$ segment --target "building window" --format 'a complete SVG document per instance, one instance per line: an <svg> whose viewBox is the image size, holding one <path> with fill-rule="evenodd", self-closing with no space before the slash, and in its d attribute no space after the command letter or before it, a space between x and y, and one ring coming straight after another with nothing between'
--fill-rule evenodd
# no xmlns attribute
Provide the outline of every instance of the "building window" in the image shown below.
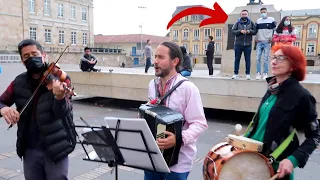
<svg viewBox="0 0 320 180"><path fill-rule="evenodd" d="M183 34L183 40L188 40L189 32L189 30L188 29L184 29Z"/></svg>
<svg viewBox="0 0 320 180"><path fill-rule="evenodd" d="M307 45L307 50L306 55L309 56L315 56L315 43L313 42L309 42Z"/></svg>
<svg viewBox="0 0 320 180"><path fill-rule="evenodd" d="M87 44L87 33L83 33L83 45L86 46Z"/></svg>
<svg viewBox="0 0 320 180"><path fill-rule="evenodd" d="M294 43L293 41L293 46L300 47L300 42L299 41L295 41Z"/></svg>
<svg viewBox="0 0 320 180"><path fill-rule="evenodd" d="M32 39L36 41L37 37L36 39L37 35L36 28L32 27L29 29L29 33L30 39Z"/></svg>
<svg viewBox="0 0 320 180"><path fill-rule="evenodd" d="M188 17L190 16L185 16L185 21L188 22Z"/></svg>
<svg viewBox="0 0 320 180"><path fill-rule="evenodd" d="M82 21L87 21L87 9L86 8L82 8Z"/></svg>
<svg viewBox="0 0 320 180"><path fill-rule="evenodd" d="M198 29L194 29L193 33L194 37L194 40L199 40L200 32L200 30Z"/></svg>
<svg viewBox="0 0 320 180"><path fill-rule="evenodd" d="M216 29L215 32L215 39L218 40L222 40L222 29L220 28L218 29Z"/></svg>
<svg viewBox="0 0 320 180"><path fill-rule="evenodd" d="M50 0L44 0L44 15L50 16L51 14L51 4Z"/></svg>
<svg viewBox="0 0 320 180"><path fill-rule="evenodd" d="M206 54L207 46L208 48L208 43L204 43L204 46L203 53Z"/></svg>
<svg viewBox="0 0 320 180"><path fill-rule="evenodd" d="M29 12L31 13L35 13L35 0L29 0Z"/></svg>
<svg viewBox="0 0 320 180"><path fill-rule="evenodd" d="M71 43L72 45L76 45L76 32L71 32Z"/></svg>
<svg viewBox="0 0 320 180"><path fill-rule="evenodd" d="M198 16L196 15L192 15L191 17L192 21L197 21L198 20Z"/></svg>
<svg viewBox="0 0 320 180"><path fill-rule="evenodd" d="M317 38L317 28L318 30L317 24L313 23L311 24L309 24L308 29L308 38Z"/></svg>
<svg viewBox="0 0 320 180"><path fill-rule="evenodd" d="M58 17L63 17L64 15L64 8L63 4L60 4L59 2L58 7Z"/></svg>
<svg viewBox="0 0 320 180"><path fill-rule="evenodd" d="M194 44L193 47L193 54L198 54L199 52L199 48L198 44Z"/></svg>
<svg viewBox="0 0 320 180"><path fill-rule="evenodd" d="M296 28L294 29L295 33L298 38L302 38L302 27L303 26L299 25L294 27Z"/></svg>
<svg viewBox="0 0 320 180"><path fill-rule="evenodd" d="M173 40L178 40L179 35L179 31L177 30L173 30Z"/></svg>
<svg viewBox="0 0 320 180"><path fill-rule="evenodd" d="M183 44L183 45L186 49L187 52L189 52L188 44Z"/></svg>
<svg viewBox="0 0 320 180"><path fill-rule="evenodd" d="M71 6L71 19L74 20L76 19L76 7L75 6Z"/></svg>
<svg viewBox="0 0 320 180"><path fill-rule="evenodd" d="M49 29L45 29L45 42L47 43L51 43L51 30Z"/></svg>
<svg viewBox="0 0 320 180"><path fill-rule="evenodd" d="M59 31L59 44L64 44L64 31L60 30Z"/></svg>
<svg viewBox="0 0 320 180"><path fill-rule="evenodd" d="M215 54L220 55L222 54L222 43L220 42L216 42L215 45Z"/></svg>
<svg viewBox="0 0 320 180"><path fill-rule="evenodd" d="M211 29L207 28L203 30L205 31L204 32L205 40L209 39L209 37L211 34Z"/></svg>

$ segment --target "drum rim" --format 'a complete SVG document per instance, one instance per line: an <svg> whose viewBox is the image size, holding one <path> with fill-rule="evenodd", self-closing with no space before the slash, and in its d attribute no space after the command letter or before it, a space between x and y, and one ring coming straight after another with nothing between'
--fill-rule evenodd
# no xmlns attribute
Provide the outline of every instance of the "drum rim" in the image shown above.
<svg viewBox="0 0 320 180"><path fill-rule="evenodd" d="M275 173L273 167L269 162L269 159L262 154L258 152L250 150L243 149L235 147L227 143L218 143L225 147L226 145L226 144L230 146L235 148L235 150L230 152L232 154L223 158L223 159L225 162L225 163L229 160L236 155L244 153L253 153L257 154L265 160L267 166L268 166L270 174L270 178L275 175ZM217 169L217 175L215 179L219 179L221 171L223 166L218 166ZM210 159L207 159L208 154L207 153L204 163L208 161ZM208 153L213 152L211 153L216 153L210 150ZM222 147L218 147L217 150L221 148L224 148ZM212 147L214 147L218 145L218 144L214 146ZM202 165L205 166L205 164Z"/></svg>

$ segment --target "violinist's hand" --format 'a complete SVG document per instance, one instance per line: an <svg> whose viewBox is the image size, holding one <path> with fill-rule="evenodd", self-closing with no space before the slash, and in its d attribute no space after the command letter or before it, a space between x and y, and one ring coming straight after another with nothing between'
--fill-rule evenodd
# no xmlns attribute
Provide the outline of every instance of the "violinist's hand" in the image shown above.
<svg viewBox="0 0 320 180"><path fill-rule="evenodd" d="M10 107L4 107L0 109L1 114L4 118L6 120L7 124L16 124L19 120L20 116L19 112L15 109Z"/></svg>
<svg viewBox="0 0 320 180"><path fill-rule="evenodd" d="M59 99L63 99L65 96L66 91L63 86L67 86L67 84L63 82L61 82L58 80L53 80L52 83L52 91L56 98Z"/></svg>

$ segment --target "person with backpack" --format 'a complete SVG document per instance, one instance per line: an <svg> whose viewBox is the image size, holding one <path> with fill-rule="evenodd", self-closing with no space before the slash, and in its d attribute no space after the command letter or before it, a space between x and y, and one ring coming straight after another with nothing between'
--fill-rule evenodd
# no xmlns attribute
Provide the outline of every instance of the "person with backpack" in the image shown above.
<svg viewBox="0 0 320 180"><path fill-rule="evenodd" d="M246 72L245 70L246 75L246 79L249 80L251 79L250 74L251 61L252 41L252 36L256 35L257 31L256 32L256 27L255 25L248 16L248 14L249 14L247 10L242 10L241 15L241 16L233 26L232 31L235 36L234 50L235 54L234 70L234 74L231 79L238 79L239 69L241 56L243 51L244 55L246 64Z"/></svg>

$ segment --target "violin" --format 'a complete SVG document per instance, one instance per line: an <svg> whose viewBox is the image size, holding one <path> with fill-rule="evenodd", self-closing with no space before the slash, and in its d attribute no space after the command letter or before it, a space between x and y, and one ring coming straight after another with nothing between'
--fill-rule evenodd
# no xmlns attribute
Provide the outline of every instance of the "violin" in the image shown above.
<svg viewBox="0 0 320 180"><path fill-rule="evenodd" d="M52 90L52 87L50 86L50 82L55 79L60 81L61 82L65 82L67 77L67 73L62 70L61 70L60 66L56 63L53 62L48 65L47 69L43 74L41 78L41 82L43 82L43 84L47 86L48 90ZM67 93L73 96L74 96L78 95L74 92L74 86L72 89L66 86L63 86Z"/></svg>
<svg viewBox="0 0 320 180"><path fill-rule="evenodd" d="M58 62L69 46L69 44L60 55L56 62L51 63L48 67L46 71L44 72L42 78L41 76L41 81L40 83L35 90L32 95L19 113L21 117L21 115L25 110L35 96L42 84L46 85L49 90L52 90L52 87L50 87L51 82L53 79L57 79L61 81L61 82L65 82L67 75L65 72L60 69L59 65L57 65ZM70 95L74 95L75 97L76 93L73 90L68 87L64 86L64 88ZM13 124L12 124L8 127L7 131L8 130L13 127Z"/></svg>

